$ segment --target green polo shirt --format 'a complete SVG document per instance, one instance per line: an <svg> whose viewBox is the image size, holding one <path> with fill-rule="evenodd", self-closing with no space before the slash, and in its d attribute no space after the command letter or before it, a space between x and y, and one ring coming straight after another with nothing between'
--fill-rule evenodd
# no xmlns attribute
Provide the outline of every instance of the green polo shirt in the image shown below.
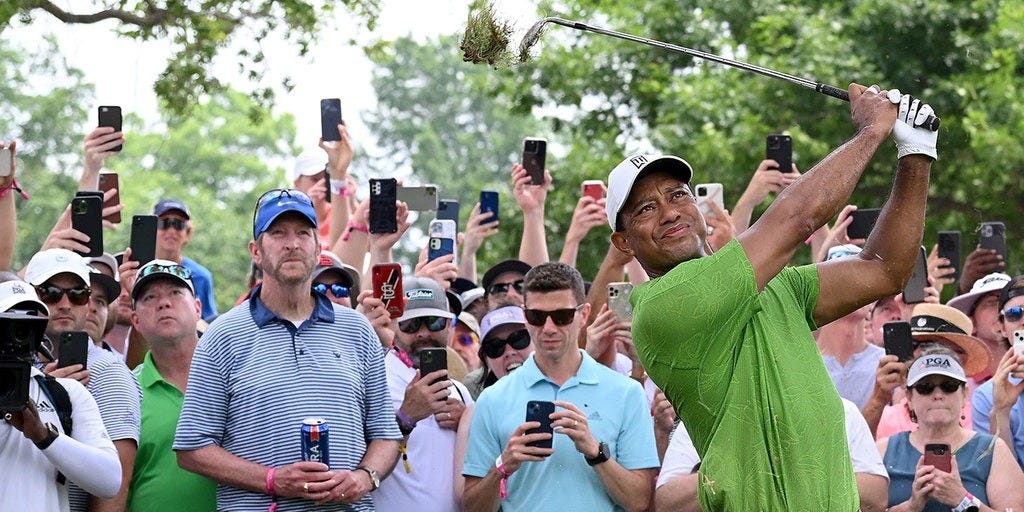
<svg viewBox="0 0 1024 512"><path fill-rule="evenodd" d="M178 466L176 455L172 448L177 423L183 403L183 393L161 377L154 364L151 353L147 353L143 363L133 371L142 387L141 429L138 449L128 496L128 510L153 512L172 511L216 511L216 483L200 475L184 470Z"/></svg>

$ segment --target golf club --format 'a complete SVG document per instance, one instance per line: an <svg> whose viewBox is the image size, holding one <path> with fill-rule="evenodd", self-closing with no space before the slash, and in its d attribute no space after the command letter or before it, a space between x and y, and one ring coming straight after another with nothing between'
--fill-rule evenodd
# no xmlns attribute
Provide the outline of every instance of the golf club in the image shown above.
<svg viewBox="0 0 1024 512"><path fill-rule="evenodd" d="M779 79L808 88L820 93L849 102L849 95L847 91L803 77L799 77L765 68L755 65L730 59L713 54L647 38L592 26L579 22L556 17L546 17L535 23L525 34L520 44L520 53L519 58L524 61L528 58L530 48L538 42L544 27L549 22L582 31L596 33L660 48L711 61L760 74L769 77ZM940 124L940 119L934 116L930 116L920 125L931 131L937 131Z"/></svg>

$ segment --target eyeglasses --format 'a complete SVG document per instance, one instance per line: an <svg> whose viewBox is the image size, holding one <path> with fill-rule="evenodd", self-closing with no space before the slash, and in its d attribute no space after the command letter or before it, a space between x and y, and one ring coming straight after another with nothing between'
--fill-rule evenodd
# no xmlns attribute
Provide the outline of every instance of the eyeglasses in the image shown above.
<svg viewBox="0 0 1024 512"><path fill-rule="evenodd" d="M944 393L949 394L956 392L965 383L946 379L936 386L936 384L924 382L918 383L911 387L919 394L925 396L931 395L936 387L940 388Z"/></svg>
<svg viewBox="0 0 1024 512"><path fill-rule="evenodd" d="M442 330L447 327L448 317L434 316L426 316L424 317L418 317L398 322L399 329L404 333L409 334L416 333L424 324L430 332L437 332Z"/></svg>
<svg viewBox="0 0 1024 512"><path fill-rule="evenodd" d="M488 295L502 295L507 294L510 287L512 287L518 294L523 295L523 285L524 281L521 279L510 283L499 283L491 285L488 290Z"/></svg>
<svg viewBox="0 0 1024 512"><path fill-rule="evenodd" d="M484 339L481 343L482 348L486 356L493 359L501 357L505 352L506 346L510 346L515 350L522 350L529 346L531 340L527 330L522 329L509 334L506 338L490 337Z"/></svg>
<svg viewBox="0 0 1024 512"><path fill-rule="evenodd" d="M169 274L180 278L184 280L191 280L192 276L192 272L187 268L180 265L167 265L154 263L143 266L139 273L138 279L154 274L160 273Z"/></svg>
<svg viewBox="0 0 1024 512"><path fill-rule="evenodd" d="M559 309L549 311L533 309L524 309L524 315L527 322L532 325L537 326L543 326L546 322L547 318L550 317L556 326L564 326L570 324L573 320L577 312L581 310L584 304L580 304L574 308Z"/></svg>
<svg viewBox="0 0 1024 512"><path fill-rule="evenodd" d="M167 218L158 219L157 223L158 229L164 230L169 229L174 229L179 231L183 231L187 229L187 221L178 218L171 217Z"/></svg>
<svg viewBox="0 0 1024 512"><path fill-rule="evenodd" d="M350 290L348 287L335 283L331 284L321 283L312 284L312 290L321 294L326 295L328 290L337 298L350 297Z"/></svg>
<svg viewBox="0 0 1024 512"><path fill-rule="evenodd" d="M466 346L470 346L474 344L478 341L477 337L475 333L468 333L466 334L461 334L457 336L456 341L461 345Z"/></svg>
<svg viewBox="0 0 1024 512"><path fill-rule="evenodd" d="M1024 307L1018 306L1009 307L1004 310L1003 315L1006 321L1011 322L1016 322L1021 320L1024 316Z"/></svg>
<svg viewBox="0 0 1024 512"><path fill-rule="evenodd" d="M66 294L70 303L77 306L88 304L92 289L86 286L81 286L68 289L50 284L52 285L40 285L35 287L40 300L45 304L50 305L56 304L61 301L61 298Z"/></svg>

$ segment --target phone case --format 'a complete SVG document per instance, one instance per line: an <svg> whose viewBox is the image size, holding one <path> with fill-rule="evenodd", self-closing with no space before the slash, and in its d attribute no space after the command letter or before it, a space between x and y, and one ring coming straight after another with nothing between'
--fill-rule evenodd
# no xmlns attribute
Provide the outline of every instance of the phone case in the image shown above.
<svg viewBox="0 0 1024 512"><path fill-rule="evenodd" d="M90 237L89 242L85 244L89 250L81 255L90 257L103 255L102 210L102 198L97 195L81 195L73 198L71 203L72 227Z"/></svg>
<svg viewBox="0 0 1024 512"><path fill-rule="evenodd" d="M396 215L397 181L393 178L386 179L370 179L369 233L396 233L398 228Z"/></svg>
<svg viewBox="0 0 1024 512"><path fill-rule="evenodd" d="M436 211L438 208L438 195L436 185L426 185L418 187L405 187L401 186L397 188L396 199L405 203L410 211Z"/></svg>
<svg viewBox="0 0 1024 512"><path fill-rule="evenodd" d="M543 433L553 434L552 421L549 416L555 411L555 407L553 403L548 401L528 401L526 408L526 422L535 421L541 423L540 427L526 430L526 434ZM552 439L545 440L529 442L528 446L544 448L552 448Z"/></svg>
<svg viewBox="0 0 1024 512"><path fill-rule="evenodd" d="M1024 330L1016 330L1013 334L1013 347L1015 355L1019 356L1024 354Z"/></svg>
<svg viewBox="0 0 1024 512"><path fill-rule="evenodd" d="M98 109L98 126L106 126L113 127L117 133L122 131L122 114L120 106L100 106ZM120 151L123 149L123 145L119 145L111 149L114 151Z"/></svg>
<svg viewBox="0 0 1024 512"><path fill-rule="evenodd" d="M320 105L321 113L321 138L325 141L340 141L340 136L338 126L342 121L341 112L340 99L336 98L329 98L327 99L321 99Z"/></svg>
<svg viewBox="0 0 1024 512"><path fill-rule="evenodd" d="M526 138L524 141L522 164L531 177L531 183L534 185L542 185L544 181L544 173L546 166L546 140L539 138Z"/></svg>
<svg viewBox="0 0 1024 512"><path fill-rule="evenodd" d="M440 370L447 370L447 351L443 348L428 348L419 351L419 366L421 378L431 373Z"/></svg>
<svg viewBox="0 0 1024 512"><path fill-rule="evenodd" d="M950 265L954 270L953 276L954 280L958 280L960 276L961 264L961 233L958 231L940 231L937 233L938 257L949 259Z"/></svg>
<svg viewBox="0 0 1024 512"><path fill-rule="evenodd" d="M58 367L62 368L76 364L83 364L83 370L87 368L89 336L85 331L68 331L61 333L59 341L58 362Z"/></svg>
<svg viewBox="0 0 1024 512"><path fill-rule="evenodd" d="M629 297L633 287L632 283L624 282L608 283L608 289L607 300L609 309L612 310L618 320L623 321L628 321L632 320L632 306L629 301Z"/></svg>
<svg viewBox="0 0 1024 512"><path fill-rule="evenodd" d="M853 211L850 215L853 219L847 229L847 236L851 239L866 239L871 232L875 224L880 213L880 209L874 208L866 208Z"/></svg>
<svg viewBox="0 0 1024 512"><path fill-rule="evenodd" d="M456 232L458 231L459 227L460 205L458 201L453 199L443 199L439 201L435 218L438 220L451 220L455 222Z"/></svg>
<svg viewBox="0 0 1024 512"><path fill-rule="evenodd" d="M131 256L129 260L139 262L140 266L153 260L156 259L155 251L157 232L158 217L154 215L135 215L132 219L132 225L130 239Z"/></svg>
<svg viewBox="0 0 1024 512"><path fill-rule="evenodd" d="M10 148L4 147L6 148L0 149L0 177L5 177L10 175L12 171L13 159Z"/></svg>
<svg viewBox="0 0 1024 512"><path fill-rule="evenodd" d="M792 173L792 145L791 136L782 134L773 134L766 137L766 158L776 161L779 165L778 170L783 173Z"/></svg>
<svg viewBox="0 0 1024 512"><path fill-rule="evenodd" d="M598 180L585 180L581 186L583 196L590 196L596 201L602 199L604 196L604 186L602 181Z"/></svg>
<svg viewBox="0 0 1024 512"><path fill-rule="evenodd" d="M104 200L103 207L106 208L120 204L120 191L118 174L115 172L101 172L99 175L99 188L104 194L111 189L117 189L112 197L108 200ZM102 218L117 225L122 222L121 212L119 211Z"/></svg>
<svg viewBox="0 0 1024 512"><path fill-rule="evenodd" d="M924 302L925 296L924 288L928 286L927 264L925 250L922 246L919 250L918 258L915 264L913 272L904 289L903 294L903 299L906 304L914 304Z"/></svg>
<svg viewBox="0 0 1024 512"><path fill-rule="evenodd" d="M396 263L385 263L383 264L375 264L372 268L372 274L373 296L382 301L391 318L401 317L404 312L404 300L402 284L402 267Z"/></svg>
<svg viewBox="0 0 1024 512"><path fill-rule="evenodd" d="M708 204L712 202L718 205L721 209L725 209L723 185L720 183L708 183L706 184L699 184L694 187L695 200L697 204L704 216L713 215L713 211Z"/></svg>
<svg viewBox="0 0 1024 512"><path fill-rule="evenodd" d="M947 473L951 472L951 453L949 444L926 444L925 448L923 464L932 466Z"/></svg>
<svg viewBox="0 0 1024 512"><path fill-rule="evenodd" d="M894 322L888 322L883 325L883 342L886 354L896 355L902 363L913 359L914 345L909 322L903 321L896 321Z"/></svg>
<svg viewBox="0 0 1024 512"><path fill-rule="evenodd" d="M1004 263L1008 264L1006 247L1005 232L1005 225L1001 222L983 222L979 228L979 245L983 248L994 249L1002 256Z"/></svg>
<svg viewBox="0 0 1024 512"><path fill-rule="evenodd" d="M482 190L480 193L480 213L491 212L492 216L484 222L491 222L500 220L499 215L499 195L497 191Z"/></svg>
<svg viewBox="0 0 1024 512"><path fill-rule="evenodd" d="M429 235L428 248L428 260L433 260L445 255L450 254L455 255L456 240L455 223L449 219L436 219L430 222L428 231Z"/></svg>

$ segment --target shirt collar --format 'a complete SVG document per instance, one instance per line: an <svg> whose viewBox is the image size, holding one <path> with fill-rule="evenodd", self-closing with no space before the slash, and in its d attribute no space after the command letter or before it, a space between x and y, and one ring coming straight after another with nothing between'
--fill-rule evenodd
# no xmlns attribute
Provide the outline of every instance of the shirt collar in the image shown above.
<svg viewBox="0 0 1024 512"><path fill-rule="evenodd" d="M582 362L575 375L568 380L562 387L563 389L578 384L585 384L596 385L599 381L598 363L583 349L579 349L582 355ZM521 367L513 372L517 374L523 372L522 377L530 388L542 381L552 383L541 371L537 365L535 359L535 352L531 354Z"/></svg>
<svg viewBox="0 0 1024 512"><path fill-rule="evenodd" d="M267 324L276 319L289 324L292 323L279 317L265 306L260 297L262 285L257 285L252 291L249 298L249 306L252 317L258 327L263 327ZM311 295L315 301L315 306L310 317L303 324L314 321L321 321L332 323L335 321L335 317L333 305L324 295L318 294L310 290Z"/></svg>
<svg viewBox="0 0 1024 512"><path fill-rule="evenodd" d="M152 352L147 352L144 358L144 362L140 367L136 376L141 387L148 388L160 382L166 382L156 369L155 364L152 358Z"/></svg>

